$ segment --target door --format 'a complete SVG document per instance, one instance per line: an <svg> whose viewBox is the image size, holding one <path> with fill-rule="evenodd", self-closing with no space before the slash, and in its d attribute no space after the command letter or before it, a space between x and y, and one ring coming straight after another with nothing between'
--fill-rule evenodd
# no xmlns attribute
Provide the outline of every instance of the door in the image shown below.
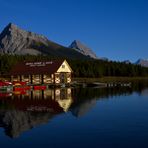
<svg viewBox="0 0 148 148"><path fill-rule="evenodd" d="M66 78L66 74L65 73L61 73L60 76L60 82L63 83L67 83Z"/></svg>

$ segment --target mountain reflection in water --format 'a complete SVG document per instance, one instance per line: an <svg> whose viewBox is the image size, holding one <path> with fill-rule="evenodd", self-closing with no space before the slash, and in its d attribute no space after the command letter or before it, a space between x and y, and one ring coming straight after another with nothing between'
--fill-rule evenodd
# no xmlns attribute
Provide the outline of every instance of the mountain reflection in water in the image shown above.
<svg viewBox="0 0 148 148"><path fill-rule="evenodd" d="M43 91L38 91L16 92L12 93L14 94L4 93L0 93L0 127L3 127L5 130L6 135L7 135L12 138L15 138L20 136L20 134L36 126L47 123L51 120L57 115L66 112L71 112L73 116L78 117L80 117L86 114L89 110L95 106L97 100L102 99L106 99L112 96L118 95L128 95L132 93L134 92L132 91L137 91L137 86L136 89L130 88L125 88L127 87L123 88L78 88L74 89L72 88L54 89L50 89ZM147 91L142 89L138 91L140 95L144 94L145 95Z"/></svg>

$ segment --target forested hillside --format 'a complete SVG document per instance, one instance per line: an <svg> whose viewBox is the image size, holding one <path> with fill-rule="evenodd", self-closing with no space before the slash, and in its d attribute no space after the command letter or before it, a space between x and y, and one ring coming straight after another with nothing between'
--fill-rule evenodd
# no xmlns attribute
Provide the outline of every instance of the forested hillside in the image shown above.
<svg viewBox="0 0 148 148"><path fill-rule="evenodd" d="M70 61L71 67L73 68L74 72L74 76L77 77L94 77L111 76L122 76L135 77L140 76L144 77L148 76L148 68L142 67L140 65L136 65L132 64L131 63L127 64L123 62L104 61L100 60L86 60L88 61L72 60L74 61Z"/></svg>
<svg viewBox="0 0 148 148"><path fill-rule="evenodd" d="M118 62L97 60L75 60L67 59L68 62L72 68L74 77L91 77L96 78L106 76L125 76L134 77L140 76L144 77L148 76L148 68L142 67L138 65L128 64L127 64L123 62ZM17 62L26 61L36 61L47 60L60 59L56 57L43 56L21 55L22 56L16 55L11 55L3 54L5 55L0 55L0 75L9 74L10 71Z"/></svg>

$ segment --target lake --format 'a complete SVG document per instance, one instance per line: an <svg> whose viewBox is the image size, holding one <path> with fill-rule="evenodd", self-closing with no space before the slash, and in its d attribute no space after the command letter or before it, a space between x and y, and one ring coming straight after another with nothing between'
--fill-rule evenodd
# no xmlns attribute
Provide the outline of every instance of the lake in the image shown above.
<svg viewBox="0 0 148 148"><path fill-rule="evenodd" d="M50 89L43 91L36 91L18 92L8 93L0 92L0 147L5 148L10 148L14 147L17 148L36 147L34 148L47 147L56 148L67 147L74 148L78 147L109 148L148 148L148 82L138 82L133 84L129 87L94 88L74 88Z"/></svg>

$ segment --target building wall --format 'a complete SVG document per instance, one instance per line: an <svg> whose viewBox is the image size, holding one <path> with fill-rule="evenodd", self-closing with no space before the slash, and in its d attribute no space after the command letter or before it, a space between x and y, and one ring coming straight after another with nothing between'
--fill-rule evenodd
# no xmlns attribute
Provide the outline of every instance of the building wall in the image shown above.
<svg viewBox="0 0 148 148"><path fill-rule="evenodd" d="M71 73L67 73L67 83L71 83Z"/></svg>
<svg viewBox="0 0 148 148"><path fill-rule="evenodd" d="M20 81L20 76L11 76L11 81Z"/></svg>
<svg viewBox="0 0 148 148"><path fill-rule="evenodd" d="M26 76L23 75L19 76L11 76L11 80L12 82L15 81L21 81L26 82L30 84L49 84L56 83L54 84L67 83L71 83L71 73L67 73L63 72L64 73L57 73L50 75L34 75L30 76L32 75Z"/></svg>
<svg viewBox="0 0 148 148"><path fill-rule="evenodd" d="M42 82L41 75L32 75L32 83L35 84L41 84Z"/></svg>
<svg viewBox="0 0 148 148"><path fill-rule="evenodd" d="M22 75L20 76L18 77L20 77L18 81L22 81L26 82L31 83L31 77L30 76Z"/></svg>
<svg viewBox="0 0 148 148"><path fill-rule="evenodd" d="M31 75L26 76L24 71L26 66L26 65L24 67L22 71L21 70L16 68L16 70L14 74L15 75L17 70L18 70L18 73L22 73L22 75L15 76L12 75L11 77L11 81L21 81L28 82L30 84L48 84L53 83L57 84L64 83L70 83L71 81L71 76L72 70L70 66L69 65L65 59L63 62L56 72L52 74L36 75L38 74L33 75L29 74ZM46 65L47 66L44 70L44 67L41 72L46 71L45 73L47 73L48 71L48 65ZM27 66L31 66L30 63L26 63L27 65ZM39 72L37 67L36 68L37 73ZM32 67L30 70L30 74L31 72L32 74ZM49 68L49 73L50 71L51 73L50 65ZM33 63L34 64L36 64L32 66L37 66L37 65L38 63L37 64ZM38 65L40 66L44 66L44 65ZM28 72L26 74L28 74L29 73L29 69ZM43 62L38 62L40 63L41 63ZM53 68L54 70L54 67Z"/></svg>
<svg viewBox="0 0 148 148"><path fill-rule="evenodd" d="M64 72L60 73L55 73L55 82L56 84L65 83L71 83L71 73L67 73Z"/></svg>
<svg viewBox="0 0 148 148"><path fill-rule="evenodd" d="M54 75L55 79L55 83L58 84L62 83L61 82L60 75L60 73L55 73Z"/></svg>
<svg viewBox="0 0 148 148"><path fill-rule="evenodd" d="M57 84L64 83L70 83L71 81L71 76L72 70L66 60L65 60L59 68L56 73L49 75L51 74L47 75L49 74L39 75L34 75L24 76L24 75L12 77L12 79L10 80L15 81L23 81L27 82L31 84L48 84L53 83Z"/></svg>
<svg viewBox="0 0 148 148"><path fill-rule="evenodd" d="M48 84L53 83L53 77L52 79L51 75L43 75L43 82L44 84Z"/></svg>

